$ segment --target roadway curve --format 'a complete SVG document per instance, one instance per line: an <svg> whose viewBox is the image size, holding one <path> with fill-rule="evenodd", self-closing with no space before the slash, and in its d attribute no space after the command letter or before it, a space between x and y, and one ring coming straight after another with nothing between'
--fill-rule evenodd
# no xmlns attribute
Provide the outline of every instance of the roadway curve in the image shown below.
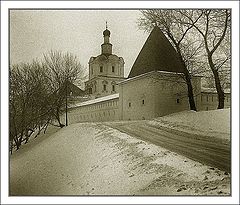
<svg viewBox="0 0 240 205"><path fill-rule="evenodd" d="M154 144L165 148L171 151L178 153L196 161L198 161L204 164L215 167L228 172L229 174L231 171L231 149L230 142L222 140L217 138L209 137L182 132L163 127L150 125L145 122L137 121L133 122L127 122L119 123L121 122L113 123L107 123L107 125L120 131L145 141L148 141Z"/></svg>

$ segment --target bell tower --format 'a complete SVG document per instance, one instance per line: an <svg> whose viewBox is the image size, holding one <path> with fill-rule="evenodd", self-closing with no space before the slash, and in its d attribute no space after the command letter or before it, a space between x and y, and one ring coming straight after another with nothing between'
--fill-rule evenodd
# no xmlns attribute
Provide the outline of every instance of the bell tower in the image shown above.
<svg viewBox="0 0 240 205"><path fill-rule="evenodd" d="M107 21L106 24L106 30L103 31L104 42L101 46L101 48L102 52L100 52L104 55L111 55L112 53L112 44L110 42L110 34L111 34L107 27Z"/></svg>
<svg viewBox="0 0 240 205"><path fill-rule="evenodd" d="M106 23L106 28L103 32L104 41L102 45L101 46L101 54L95 57L91 57L89 61L89 79L85 84L87 92L92 98L96 98L118 93L118 84L116 84L124 79L124 59L112 53L112 45L110 42L110 31L108 30L107 21Z"/></svg>

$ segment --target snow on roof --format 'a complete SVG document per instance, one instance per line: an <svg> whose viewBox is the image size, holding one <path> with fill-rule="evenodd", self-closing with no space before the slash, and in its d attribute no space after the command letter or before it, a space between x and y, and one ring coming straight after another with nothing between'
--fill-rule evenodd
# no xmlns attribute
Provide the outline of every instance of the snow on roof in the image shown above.
<svg viewBox="0 0 240 205"><path fill-rule="evenodd" d="M87 105L89 105L105 101L114 99L119 98L119 93L115 93L117 94L114 94L106 96L99 98L98 98L91 100L75 104L75 105L72 106L74 107L79 107Z"/></svg>
<svg viewBox="0 0 240 205"><path fill-rule="evenodd" d="M125 80L119 82L118 84L124 83L135 79L140 78L144 76L146 76L155 72L158 73L165 74L178 75L182 75L182 73L173 72L163 71L149 71L151 72L144 73L137 76L131 77L133 78L128 78Z"/></svg>
<svg viewBox="0 0 240 205"><path fill-rule="evenodd" d="M201 90L201 92L210 93L217 93L217 90L214 88L210 88L202 87ZM230 93L230 89L224 89L224 93L227 93L225 94Z"/></svg>

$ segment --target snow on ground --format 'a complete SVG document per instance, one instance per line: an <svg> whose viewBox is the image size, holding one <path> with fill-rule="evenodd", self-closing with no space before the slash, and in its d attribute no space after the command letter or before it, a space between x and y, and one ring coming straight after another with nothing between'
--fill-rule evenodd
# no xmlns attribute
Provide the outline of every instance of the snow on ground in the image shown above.
<svg viewBox="0 0 240 205"><path fill-rule="evenodd" d="M230 140L230 109L218 109L220 110L202 111L197 112L193 111L185 111L157 118L149 122L148 123L155 126L162 126L177 130L183 131L196 134L201 134L201 135L218 137L218 138Z"/></svg>
<svg viewBox="0 0 240 205"><path fill-rule="evenodd" d="M182 156L141 140L135 138L99 123L77 123L52 132L50 127L51 136L47 135L42 135L25 145L11 156L10 163L10 195L230 195L230 175L213 167L206 166Z"/></svg>

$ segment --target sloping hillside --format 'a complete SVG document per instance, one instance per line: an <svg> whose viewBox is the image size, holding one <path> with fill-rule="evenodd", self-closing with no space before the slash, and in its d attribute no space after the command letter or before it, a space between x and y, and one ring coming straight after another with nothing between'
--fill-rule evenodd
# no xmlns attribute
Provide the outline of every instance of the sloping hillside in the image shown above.
<svg viewBox="0 0 240 205"><path fill-rule="evenodd" d="M127 135L100 123L77 123L61 129L48 137L40 136L24 146L12 155L10 161L10 194L13 195L229 195L230 191L230 175L213 167L206 166L170 151Z"/></svg>

